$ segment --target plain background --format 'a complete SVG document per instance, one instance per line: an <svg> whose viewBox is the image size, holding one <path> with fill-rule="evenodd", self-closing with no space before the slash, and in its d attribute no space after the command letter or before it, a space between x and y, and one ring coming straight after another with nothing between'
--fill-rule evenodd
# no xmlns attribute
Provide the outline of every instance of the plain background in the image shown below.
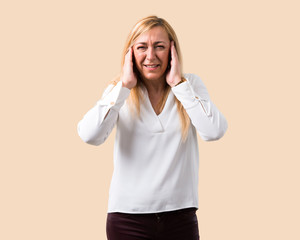
<svg viewBox="0 0 300 240"><path fill-rule="evenodd" d="M199 141L200 154L199 183L199 206L198 215L201 240L258 240L300 239L299 152L299 96L300 66L299 5L296 0L253 0L177 1L78 1L65 0L39 1L13 1L1 1L0 8L1 40L0 49L1 99L0 234L0 239L7 240L57 240L106 239L105 227L108 193L113 167L112 160L115 131L103 145L96 147L84 143L77 134L77 123L89 109L93 107L107 85L120 71L121 52L130 29L139 19L152 14L165 18L174 28L178 36L182 51L184 72L198 74L206 85L213 101L226 117L229 124L228 132L221 140L214 142Z"/></svg>

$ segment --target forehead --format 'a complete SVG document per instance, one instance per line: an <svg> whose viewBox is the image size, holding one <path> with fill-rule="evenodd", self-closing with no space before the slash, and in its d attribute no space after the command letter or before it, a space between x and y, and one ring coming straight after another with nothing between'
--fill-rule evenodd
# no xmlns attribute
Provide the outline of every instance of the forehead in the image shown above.
<svg viewBox="0 0 300 240"><path fill-rule="evenodd" d="M169 38L167 33L164 28L160 26L156 26L146 32L142 34L136 39L135 44L137 44L143 42L147 43L152 42L163 41L167 43L168 41L169 43Z"/></svg>

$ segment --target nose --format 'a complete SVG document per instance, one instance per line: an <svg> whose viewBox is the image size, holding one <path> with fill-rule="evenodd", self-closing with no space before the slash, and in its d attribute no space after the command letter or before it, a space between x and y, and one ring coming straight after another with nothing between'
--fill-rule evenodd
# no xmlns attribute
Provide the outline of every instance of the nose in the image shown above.
<svg viewBox="0 0 300 240"><path fill-rule="evenodd" d="M156 56L155 51L153 47L148 47L147 52L147 56L146 57L148 61L150 61L155 60Z"/></svg>

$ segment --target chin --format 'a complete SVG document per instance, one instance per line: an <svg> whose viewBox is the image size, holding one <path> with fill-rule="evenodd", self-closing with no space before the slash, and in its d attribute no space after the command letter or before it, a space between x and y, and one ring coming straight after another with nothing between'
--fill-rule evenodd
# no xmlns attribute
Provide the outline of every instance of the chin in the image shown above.
<svg viewBox="0 0 300 240"><path fill-rule="evenodd" d="M143 78L146 80L153 81L158 80L164 77L164 74L150 73L146 73L148 74L143 74Z"/></svg>
<svg viewBox="0 0 300 240"><path fill-rule="evenodd" d="M161 79L161 77L153 76L145 76L144 79L148 81L156 81L160 79Z"/></svg>

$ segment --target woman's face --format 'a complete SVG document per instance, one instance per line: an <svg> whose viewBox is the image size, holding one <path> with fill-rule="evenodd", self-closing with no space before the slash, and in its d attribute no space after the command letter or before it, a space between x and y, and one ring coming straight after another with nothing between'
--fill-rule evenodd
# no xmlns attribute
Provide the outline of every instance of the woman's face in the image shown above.
<svg viewBox="0 0 300 240"><path fill-rule="evenodd" d="M170 48L170 41L167 33L161 26L157 26L142 34L137 38L133 46L134 55L136 66L138 70L142 76L144 80L164 80L164 75L166 71L168 64Z"/></svg>

